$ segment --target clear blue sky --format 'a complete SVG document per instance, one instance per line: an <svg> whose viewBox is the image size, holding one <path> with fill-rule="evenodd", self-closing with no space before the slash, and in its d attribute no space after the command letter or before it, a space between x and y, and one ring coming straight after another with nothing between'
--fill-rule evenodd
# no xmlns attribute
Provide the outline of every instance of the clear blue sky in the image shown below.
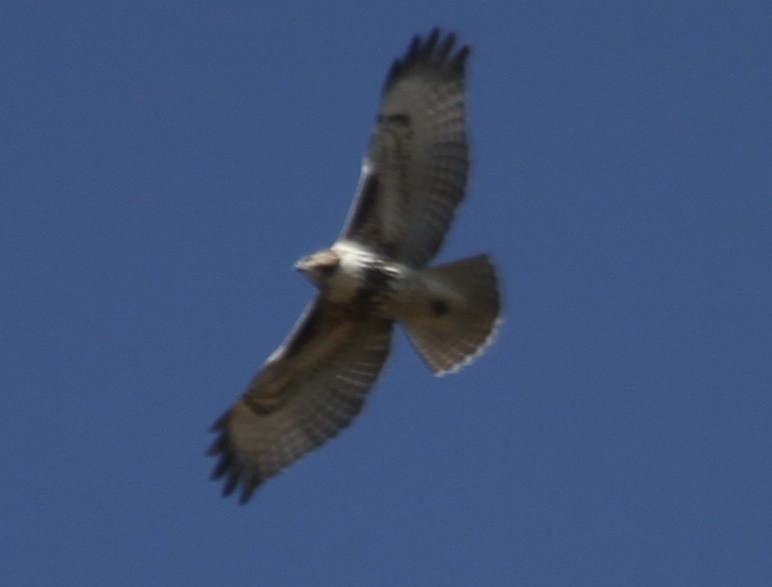
<svg viewBox="0 0 772 587"><path fill-rule="evenodd" d="M250 2L5 2L0 12L0 243L2 254L0 441L6 453L0 503L3 585L367 585L649 585L772 584L772 10L767 2L478 2L302 3ZM332 243L349 208L387 67L414 35L438 25L455 30L473 46L469 85L473 170L469 192L440 261L488 251L499 261L506 292L506 322L497 344L473 366L454 376L434 379L402 336L362 416L343 435L264 486L247 507L219 497L221 484L210 482L209 428L285 336L314 291L291 267L296 258Z"/></svg>

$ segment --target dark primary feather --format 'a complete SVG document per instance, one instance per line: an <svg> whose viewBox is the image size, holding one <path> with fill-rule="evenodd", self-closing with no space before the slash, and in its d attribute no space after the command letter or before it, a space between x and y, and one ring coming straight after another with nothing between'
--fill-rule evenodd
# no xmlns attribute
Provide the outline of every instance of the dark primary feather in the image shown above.
<svg viewBox="0 0 772 587"><path fill-rule="evenodd" d="M440 48L435 51L441 35L440 29L434 28L422 43L421 37L417 35L413 37L410 45L404 57L395 59L389 71L384 84L383 93L387 93L396 80L406 72L410 67L418 65L429 65L438 69L445 68L459 75L463 75L467 57L470 50L467 45L462 46L449 62L445 62L452 50L456 40L455 34L451 32L446 35Z"/></svg>
<svg viewBox="0 0 772 587"><path fill-rule="evenodd" d="M343 232L343 237L366 244L380 253L416 267L424 266L439 250L458 204L464 198L468 169L468 148L466 134L464 76L469 47L455 48L455 34L443 35L436 29L424 39L415 37L404 56L394 61L385 81L383 99L355 201Z"/></svg>

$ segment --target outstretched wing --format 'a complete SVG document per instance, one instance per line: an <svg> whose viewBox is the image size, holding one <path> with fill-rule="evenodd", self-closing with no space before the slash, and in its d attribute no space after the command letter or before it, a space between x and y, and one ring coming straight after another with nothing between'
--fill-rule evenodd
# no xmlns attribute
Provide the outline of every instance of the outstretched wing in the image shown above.
<svg viewBox="0 0 772 587"><path fill-rule="evenodd" d="M423 40L416 36L403 58L395 60L386 80L383 98L369 152L364 161L357 195L341 237L363 243L387 256L416 267L424 266L439 250L458 204L464 197L468 168L468 149L465 124L465 62L470 50L466 45L455 51L455 35L442 36L437 28Z"/></svg>
<svg viewBox="0 0 772 587"><path fill-rule="evenodd" d="M213 479L225 477L224 495L229 495L241 484L241 503L246 502L259 485L311 450L335 436L352 421L361 409L366 395L381 371L390 350L392 322L381 318L353 316L342 308L327 301L321 294L307 309L287 341L270 357L245 394L212 428L220 434L209 450L210 455L221 459L212 474Z"/></svg>

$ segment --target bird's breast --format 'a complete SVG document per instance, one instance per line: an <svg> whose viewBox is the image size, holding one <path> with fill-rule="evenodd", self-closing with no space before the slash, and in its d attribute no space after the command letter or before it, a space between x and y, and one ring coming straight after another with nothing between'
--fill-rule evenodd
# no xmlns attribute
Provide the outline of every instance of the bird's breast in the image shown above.
<svg viewBox="0 0 772 587"><path fill-rule="evenodd" d="M400 288L400 283L403 278L401 266L387 261L370 252L358 250L341 256L340 264L335 274L327 283L327 295L330 300L342 304L350 304L353 310L358 314L382 314L380 310Z"/></svg>

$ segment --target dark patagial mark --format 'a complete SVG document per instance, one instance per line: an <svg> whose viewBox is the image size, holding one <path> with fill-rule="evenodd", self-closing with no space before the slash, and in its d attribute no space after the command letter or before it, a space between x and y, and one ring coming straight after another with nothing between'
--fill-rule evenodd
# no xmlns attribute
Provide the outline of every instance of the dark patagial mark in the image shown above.
<svg viewBox="0 0 772 587"><path fill-rule="evenodd" d="M384 114L379 114L376 121L380 124L392 124L400 126L406 127L410 126L411 122L410 118L408 115L400 113L386 115Z"/></svg>
<svg viewBox="0 0 772 587"><path fill-rule="evenodd" d="M366 178L359 197L356 211L351 223L351 232L355 234L363 229L365 223L372 213L380 191L380 183L377 173L371 173Z"/></svg>
<svg viewBox="0 0 772 587"><path fill-rule="evenodd" d="M322 309L322 304L317 304L314 308L312 312L304 322L301 328L289 343L286 349L286 356L290 357L297 354L309 341L315 337L319 329L321 323Z"/></svg>

